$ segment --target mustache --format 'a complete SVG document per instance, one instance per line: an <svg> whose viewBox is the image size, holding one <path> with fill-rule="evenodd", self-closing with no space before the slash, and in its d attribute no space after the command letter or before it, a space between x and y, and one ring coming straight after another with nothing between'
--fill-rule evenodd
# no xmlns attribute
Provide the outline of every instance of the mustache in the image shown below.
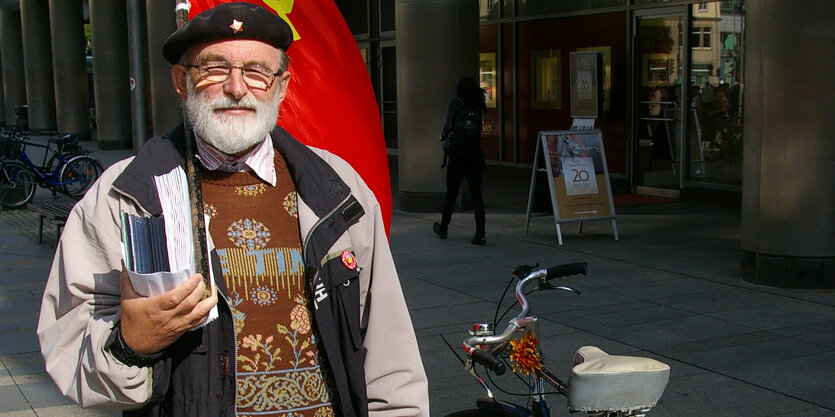
<svg viewBox="0 0 835 417"><path fill-rule="evenodd" d="M256 99L249 97L245 97L240 100L235 100L231 98L223 96L215 100L211 103L211 110L222 110L232 108L245 109L250 110L257 111L259 104Z"/></svg>

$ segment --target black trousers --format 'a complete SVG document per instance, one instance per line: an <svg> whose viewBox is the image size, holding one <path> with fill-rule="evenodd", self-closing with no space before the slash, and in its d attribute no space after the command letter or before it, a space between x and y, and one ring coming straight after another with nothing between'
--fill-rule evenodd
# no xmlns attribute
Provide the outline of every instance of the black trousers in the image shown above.
<svg viewBox="0 0 835 417"><path fill-rule="evenodd" d="M458 195L461 182L466 177L471 194L471 198L473 206L476 226L476 234L484 237L485 231L485 214L481 188L482 180L483 160L480 158L471 158L467 159L450 159L447 168L446 193L441 223L442 230L446 230L451 221L456 199Z"/></svg>

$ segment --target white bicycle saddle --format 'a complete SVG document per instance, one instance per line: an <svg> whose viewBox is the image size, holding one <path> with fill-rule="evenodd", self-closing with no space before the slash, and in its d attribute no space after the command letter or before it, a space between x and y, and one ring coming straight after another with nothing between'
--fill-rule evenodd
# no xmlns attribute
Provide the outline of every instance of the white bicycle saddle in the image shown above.
<svg viewBox="0 0 835 417"><path fill-rule="evenodd" d="M630 412L640 410L647 410L655 405L663 393L669 378L670 367L666 364L650 358L610 355L595 346L585 346L577 350L574 359L574 366L568 381L568 406L570 411L594 412L609 411Z"/></svg>

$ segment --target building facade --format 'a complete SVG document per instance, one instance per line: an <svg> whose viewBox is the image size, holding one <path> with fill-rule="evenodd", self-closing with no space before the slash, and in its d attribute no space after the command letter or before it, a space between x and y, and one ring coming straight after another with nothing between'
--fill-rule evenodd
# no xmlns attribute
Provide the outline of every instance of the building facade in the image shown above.
<svg viewBox="0 0 835 417"><path fill-rule="evenodd" d="M398 200L402 210L439 210L444 188L443 171L424 169L428 161L442 160L437 137L456 81L466 74L477 78L488 95L482 142L489 164L530 172L540 131L569 129L572 124L570 54L594 50L601 56L599 112L593 123L601 132L614 193L638 193L713 202L720 200L741 207L741 249L742 278L762 284L795 287L835 287L835 186L835 161L833 77L835 9L829 0L737 0L719 1L665 0L336 0L365 60L378 103L389 154L398 161ZM179 121L179 102L169 85L169 67L159 54L161 42L174 30L173 0L127 0L118 7L108 0L0 0L0 60L3 94L0 123L18 123L17 109L28 104L30 128L90 136L90 105L95 105L96 139L103 148L129 148L145 138L143 132L166 133Z"/></svg>

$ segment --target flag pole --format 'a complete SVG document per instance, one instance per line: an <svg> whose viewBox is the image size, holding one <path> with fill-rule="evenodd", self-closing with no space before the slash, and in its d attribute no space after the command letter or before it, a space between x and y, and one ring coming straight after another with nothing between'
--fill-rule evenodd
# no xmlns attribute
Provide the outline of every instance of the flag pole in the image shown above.
<svg viewBox="0 0 835 417"><path fill-rule="evenodd" d="M202 274L205 287L203 299L211 295L211 287L206 238L205 221L204 221L199 163L194 152L193 134L189 125L185 110L183 111L185 146L186 152L185 158L192 218L193 242L195 257L195 264L196 272ZM189 0L176 0L175 12L178 31L188 24L188 18L191 5Z"/></svg>

